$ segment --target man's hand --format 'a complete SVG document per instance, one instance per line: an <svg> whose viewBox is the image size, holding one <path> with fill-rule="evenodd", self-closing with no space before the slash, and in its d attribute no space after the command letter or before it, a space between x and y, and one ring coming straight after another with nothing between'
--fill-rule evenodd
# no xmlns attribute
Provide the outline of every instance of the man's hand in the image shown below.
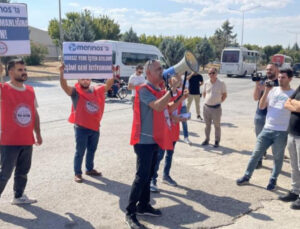
<svg viewBox="0 0 300 229"><path fill-rule="evenodd" d="M36 140L35 145L40 146L43 142L41 135L42 134L37 134L36 136Z"/></svg>
<svg viewBox="0 0 300 229"><path fill-rule="evenodd" d="M64 63L61 63L60 68L59 66L60 77L63 77L64 73L64 69L65 67Z"/></svg>
<svg viewBox="0 0 300 229"><path fill-rule="evenodd" d="M189 94L189 90L187 89L186 88L183 92L183 95L184 99L188 98Z"/></svg>

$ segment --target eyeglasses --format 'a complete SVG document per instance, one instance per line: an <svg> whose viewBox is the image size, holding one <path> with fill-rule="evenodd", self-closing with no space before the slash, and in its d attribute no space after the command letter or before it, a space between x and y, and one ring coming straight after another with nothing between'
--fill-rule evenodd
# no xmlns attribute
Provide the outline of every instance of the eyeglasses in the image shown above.
<svg viewBox="0 0 300 229"><path fill-rule="evenodd" d="M213 75L217 73L215 72L212 72L208 73L208 75Z"/></svg>

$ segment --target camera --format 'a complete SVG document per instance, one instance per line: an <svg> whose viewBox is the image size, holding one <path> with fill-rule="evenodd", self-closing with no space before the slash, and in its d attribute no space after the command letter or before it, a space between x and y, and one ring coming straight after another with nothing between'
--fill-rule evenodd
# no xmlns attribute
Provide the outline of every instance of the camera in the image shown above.
<svg viewBox="0 0 300 229"><path fill-rule="evenodd" d="M256 82L257 81L265 81L267 78L267 76L263 76L261 72L256 72L252 74L252 81Z"/></svg>
<svg viewBox="0 0 300 229"><path fill-rule="evenodd" d="M274 87L275 86L275 82L271 80L269 80L265 82L265 85L268 87Z"/></svg>

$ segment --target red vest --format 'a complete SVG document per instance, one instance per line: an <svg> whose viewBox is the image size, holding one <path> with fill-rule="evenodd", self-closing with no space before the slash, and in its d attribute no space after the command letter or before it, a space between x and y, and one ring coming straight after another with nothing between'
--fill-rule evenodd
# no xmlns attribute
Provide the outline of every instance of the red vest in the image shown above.
<svg viewBox="0 0 300 229"><path fill-rule="evenodd" d="M173 142L175 142L179 140L180 130L180 122L176 123L171 122L173 123L172 124L171 128L172 128L171 134L171 138ZM180 114L181 106L182 108L182 103L180 103L177 108L176 108L174 112L178 113L176 114L178 115ZM181 93L181 91L177 90L177 96L173 97L171 100L171 101L175 101L177 97L179 97Z"/></svg>
<svg viewBox="0 0 300 229"><path fill-rule="evenodd" d="M173 142L171 138L171 124L170 120L171 119L167 120L169 114L167 108L165 110L160 112L153 110L153 137L154 141L158 144L160 148L165 149L173 149ZM158 99L162 97L165 93L165 91L158 91L154 90L151 86L147 85L144 85L136 87L136 94L134 104L134 112L133 121L130 144L133 145L140 143L141 127L140 107L139 90L142 88L146 88Z"/></svg>
<svg viewBox="0 0 300 229"><path fill-rule="evenodd" d="M6 83L0 84L1 96L1 134L0 145L33 145L35 141L33 133L35 120L35 94L33 89L31 86L25 85L26 89L27 90L21 91L16 90Z"/></svg>
<svg viewBox="0 0 300 229"><path fill-rule="evenodd" d="M94 88L93 92L89 93L82 89L78 83L74 86L76 90L79 95L78 103L77 104L76 109L72 105L72 110L69 118L69 122L73 123L78 125L95 131L99 131L100 123L104 111L105 99L105 86L95 87Z"/></svg>

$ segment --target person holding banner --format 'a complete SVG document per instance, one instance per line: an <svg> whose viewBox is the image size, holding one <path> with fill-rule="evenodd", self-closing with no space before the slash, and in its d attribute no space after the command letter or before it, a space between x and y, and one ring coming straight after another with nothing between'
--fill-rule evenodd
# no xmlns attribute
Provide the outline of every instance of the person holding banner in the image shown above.
<svg viewBox="0 0 300 229"><path fill-rule="evenodd" d="M101 173L94 169L94 157L97 147L99 139L99 131L100 123L104 111L105 99L105 94L111 87L114 81L114 78L108 79L105 85L97 86L91 86L91 79L79 79L74 87L69 86L64 78L64 65L62 64L60 68L60 84L65 93L71 97L72 101L72 111L68 121L74 124L76 147L74 161L75 182L82 183L82 170L81 170L83 158L86 150L86 175L93 176L101 176Z"/></svg>
<svg viewBox="0 0 300 229"><path fill-rule="evenodd" d="M134 146L134 150L137 156L136 174L129 197L129 202L126 208L126 221L131 228L138 228L143 227L136 218L136 214L142 215L161 216L161 211L152 207L150 204L150 180L153 175L155 165L157 161L157 156L159 147L165 149L173 149L173 143L171 137L170 119L168 109L175 109L178 105L178 103L169 104L171 98L174 92L175 93L180 81L173 80L167 92L160 89L160 84L163 79L162 77L163 69L158 61L154 60L151 60L146 63L144 67L146 74L147 80L145 84L136 87L136 92L134 104L134 113L130 144Z"/></svg>
<svg viewBox="0 0 300 229"><path fill-rule="evenodd" d="M40 131L40 121L37 109L37 104L34 89L30 86L24 84L28 77L24 62L20 59L13 59L8 64L8 71L10 78L9 82L0 84L0 98L1 104L0 111L1 115L0 154L0 195L1 195L14 169L14 197L11 203L15 205L24 204L31 204L37 202L37 200L28 198L24 193L27 182L27 175L30 171L32 156L33 144L40 145L42 144L42 139ZM3 67L0 63L0 75L2 76ZM35 132L36 139L35 140L33 132Z"/></svg>

